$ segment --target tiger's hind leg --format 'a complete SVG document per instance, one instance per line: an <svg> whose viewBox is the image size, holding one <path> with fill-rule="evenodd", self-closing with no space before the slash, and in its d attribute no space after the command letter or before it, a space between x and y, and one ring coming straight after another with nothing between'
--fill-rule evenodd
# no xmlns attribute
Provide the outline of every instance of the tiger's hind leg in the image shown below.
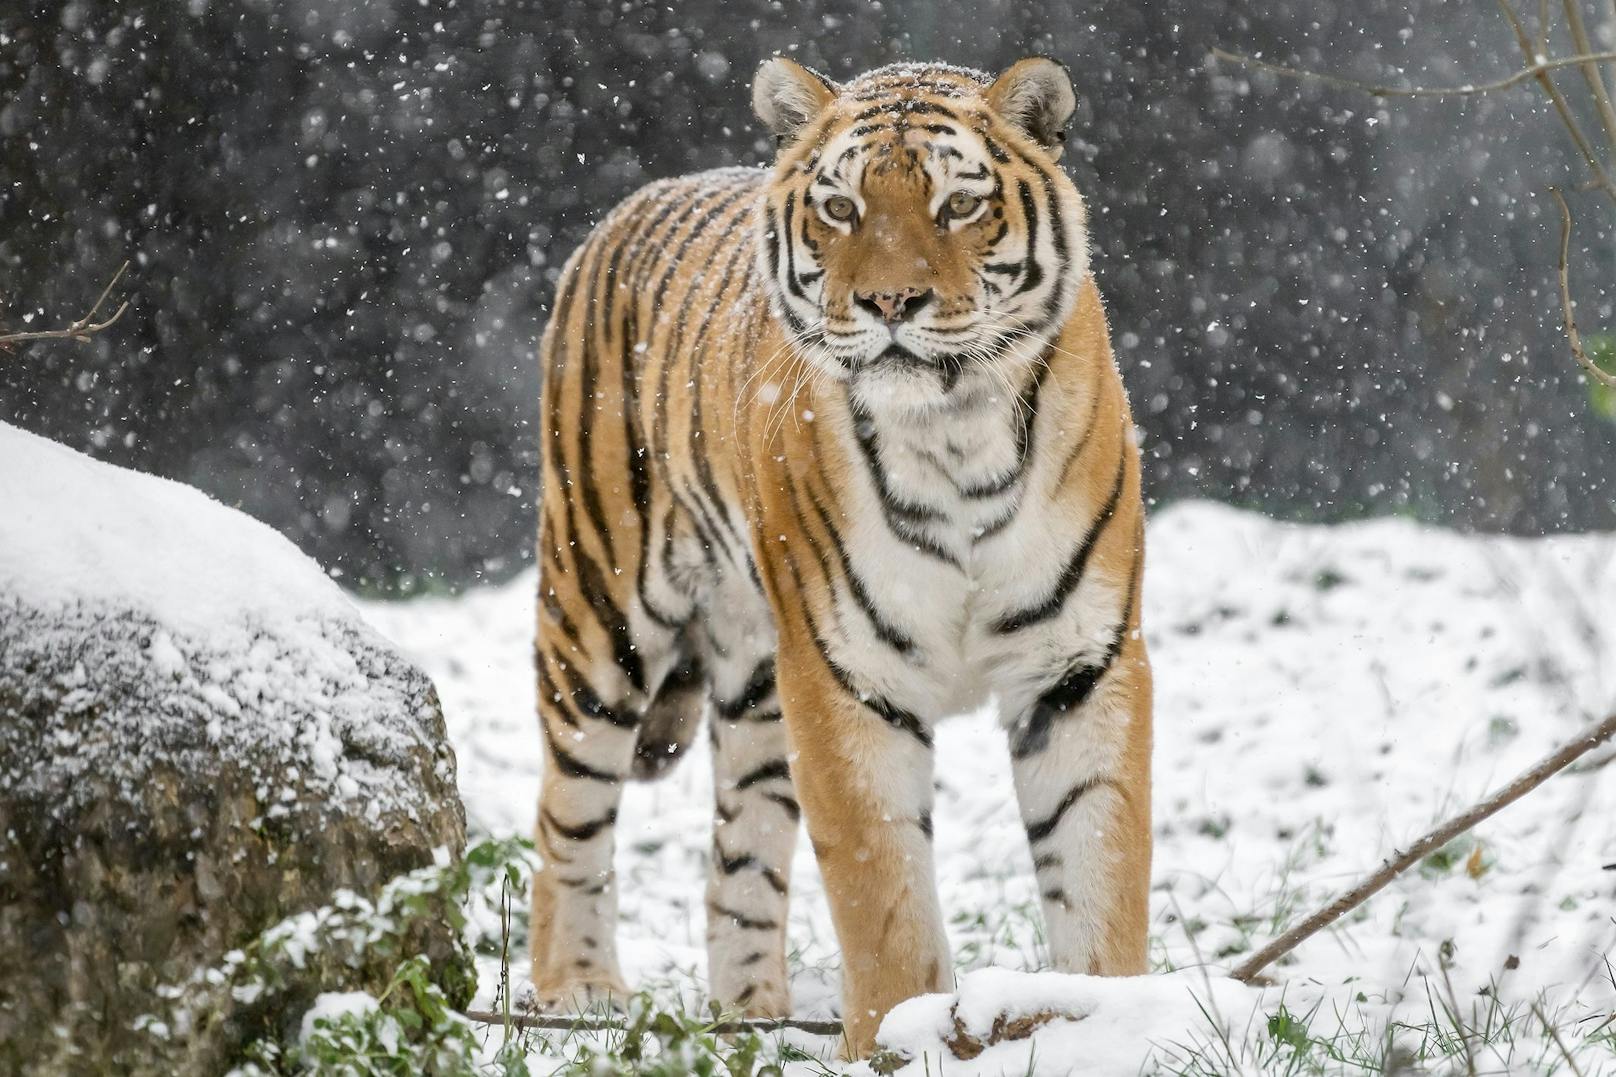
<svg viewBox="0 0 1616 1077"><path fill-rule="evenodd" d="M619 969L615 942L618 906L614 868L615 828L623 783L635 774L647 715L656 708L630 687L610 655L590 659L555 622L541 616L538 648L539 714L547 750L534 837L543 865L534 875L530 932L532 979L539 1003L545 1009L583 1009L602 1001L626 999L627 990ZM663 682L676 657L674 633L661 638L643 634L639 653L653 684Z"/></svg>
<svg viewBox="0 0 1616 1077"><path fill-rule="evenodd" d="M584 672L543 644L542 633L539 654L539 709L546 747L546 763L541 786L534 840L543 863L533 878L531 932L532 981L542 1009L585 1009L608 998L622 1000L629 994L619 971L616 950L617 893L613 864L615 825L622 787L634 760L638 719L601 701Z"/></svg>
<svg viewBox="0 0 1616 1077"><path fill-rule="evenodd" d="M706 901L710 985L714 1000L754 1017L784 1017L791 1011L785 954L790 868L800 813L789 773L787 741L775 688L772 625L733 616L709 619L707 632L713 676L712 736L716 803L712 855Z"/></svg>

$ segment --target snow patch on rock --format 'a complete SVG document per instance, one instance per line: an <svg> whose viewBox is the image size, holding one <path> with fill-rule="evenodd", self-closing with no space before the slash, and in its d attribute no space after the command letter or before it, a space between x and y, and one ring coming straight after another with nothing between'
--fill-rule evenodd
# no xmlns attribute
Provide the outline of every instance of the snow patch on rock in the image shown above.
<svg viewBox="0 0 1616 1077"><path fill-rule="evenodd" d="M272 529L181 483L101 463L66 447L11 426L0 425L0 581L5 592L38 609L86 602L146 611L175 634L203 634L243 619L272 620L316 616L355 620L353 604L292 543Z"/></svg>

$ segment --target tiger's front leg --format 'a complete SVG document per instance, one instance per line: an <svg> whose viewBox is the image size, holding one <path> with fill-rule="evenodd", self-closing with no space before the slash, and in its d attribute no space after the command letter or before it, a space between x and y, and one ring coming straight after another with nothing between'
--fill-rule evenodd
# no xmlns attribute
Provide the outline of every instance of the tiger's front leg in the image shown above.
<svg viewBox="0 0 1616 1077"><path fill-rule="evenodd" d="M953 974L935 883L932 846L933 756L930 731L914 717L874 700L861 701L833 674L812 645L782 648L779 663L779 690L792 753L791 770L826 890L843 958L843 1017L847 1057L860 1058L870 1053L881 1020L895 1004L920 994L949 990Z"/></svg>
<svg viewBox="0 0 1616 1077"><path fill-rule="evenodd" d="M1034 862L1053 965L1058 971L1106 975L1132 975L1146 972L1151 846L1151 674L1143 641L1135 628L1126 634L1117 653L1094 661L1076 661L1010 727L1010 746L1015 787Z"/></svg>

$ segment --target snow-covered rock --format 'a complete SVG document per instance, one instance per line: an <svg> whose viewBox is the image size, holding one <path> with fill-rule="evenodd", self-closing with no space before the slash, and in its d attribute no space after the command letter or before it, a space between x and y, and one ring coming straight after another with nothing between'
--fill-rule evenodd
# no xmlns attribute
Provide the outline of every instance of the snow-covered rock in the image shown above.
<svg viewBox="0 0 1616 1077"><path fill-rule="evenodd" d="M0 1072L163 1068L142 1055L153 1038L133 1033L135 1018L153 1011L156 985L178 982L284 916L323 903L342 887L363 892L464 842L464 812L455 789L456 767L433 684L366 624L341 592L281 535L187 487L97 462L20 430L0 424L0 970ZM227 1020L209 1034L225 1039L242 1031Z"/></svg>

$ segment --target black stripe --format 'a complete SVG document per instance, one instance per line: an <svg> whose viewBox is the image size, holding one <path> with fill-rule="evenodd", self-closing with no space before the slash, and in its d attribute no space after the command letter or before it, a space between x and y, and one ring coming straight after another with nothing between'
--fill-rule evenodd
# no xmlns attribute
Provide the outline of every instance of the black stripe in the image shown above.
<svg viewBox="0 0 1616 1077"><path fill-rule="evenodd" d="M843 691L895 727L913 736L924 747L930 750L933 742L931 732L915 714L896 707L877 696L861 693L854 689L848 673L831 658L827 642L809 605L804 601L802 612L819 653L827 668ZM805 593L798 568L788 552L785 556L798 594Z"/></svg>
<svg viewBox="0 0 1616 1077"><path fill-rule="evenodd" d="M1047 348L1036 362L1028 385L1019 393L1019 404L1012 417L1019 425L1016 444L1016 457L1014 466L1001 476L978 486L959 487L961 497L977 500L988 499L1004 493L1013 487L1024 474L1030 458L1030 449L1038 412L1037 402L1050 368L1050 352Z"/></svg>
<svg viewBox="0 0 1616 1077"><path fill-rule="evenodd" d="M733 875L746 868L757 864L756 858L749 854L744 854L730 858L716 841L714 847L715 862L723 875Z"/></svg>
<svg viewBox="0 0 1616 1077"><path fill-rule="evenodd" d="M773 659L764 659L753 671L739 696L731 700L716 700L715 705L719 718L731 721L739 720L754 708L766 701L775 689L775 675Z"/></svg>
<svg viewBox="0 0 1616 1077"><path fill-rule="evenodd" d="M1051 729L1057 719L1085 703L1111 666L1108 656L1104 661L1078 664L1072 668L1034 703L1025 720L1016 730L1011 741L1011 754L1014 759L1024 759L1040 753L1047 748Z"/></svg>
<svg viewBox="0 0 1616 1077"><path fill-rule="evenodd" d="M573 550L577 570L575 574L581 597L593 611L597 621L610 639L614 660L634 688L643 692L645 686L643 665L632 638L626 617L610 594L604 573L593 559L583 549L581 545L575 543Z"/></svg>
<svg viewBox="0 0 1616 1077"><path fill-rule="evenodd" d="M636 687L643 687L643 670L630 638L626 620L606 586L604 573L576 539L578 532L574 497L561 493L564 519L562 530L569 540L568 545L574 565L573 581L581 600L593 613L596 621L612 642L614 654L625 674ZM568 466L560 439L563 394L558 380L562 373L557 363L547 374L547 390L551 387L549 426L554 442L544 454L554 488L571 484L577 476L587 474L591 468L586 454ZM600 252L592 243L585 246L586 256L575 264L557 311L554 330L565 341L579 277L583 275L587 258L593 258L598 280ZM580 442L587 451L586 417L580 414ZM588 350L592 333L586 317L583 333L584 349ZM564 360L566 356L565 344L557 344L557 354Z"/></svg>
<svg viewBox="0 0 1616 1077"><path fill-rule="evenodd" d="M728 503L718 490L708 453L698 440L702 434L702 421L704 402L704 380L697 364L702 355L702 346L720 303L725 300L737 265L744 262L749 254L745 244L736 244L688 351L691 356L692 392L692 416L689 427L688 442L689 455L694 460L698 483L718 521L735 541L745 556L745 544L735 529L725 509ZM727 538L724 543L727 552L730 547Z"/></svg>
<svg viewBox="0 0 1616 1077"><path fill-rule="evenodd" d="M1059 825L1065 814L1085 795L1097 786L1104 783L1105 779L1090 779L1079 783L1071 788L1063 798L1051 815L1039 822L1026 825L1026 832L1030 843L1038 843L1050 837Z"/></svg>
<svg viewBox="0 0 1616 1077"><path fill-rule="evenodd" d="M634 729L639 723L639 715L623 712L608 706L598 697L576 668L571 663L558 663L566 683L564 698L569 698L574 706L583 714L622 729Z"/></svg>
<svg viewBox="0 0 1616 1077"><path fill-rule="evenodd" d="M1018 180L1017 185L1019 199L1027 225L1026 250L1023 269L1025 275L1016 289L1017 294L1028 292L1039 286L1043 279L1043 271L1036 259L1039 217L1031 189L1025 180Z"/></svg>
<svg viewBox="0 0 1616 1077"><path fill-rule="evenodd" d="M792 234L792 225L794 217L796 193L793 191L788 193L784 204L782 230L784 238L785 274L789 292L805 302L809 298L798 282L795 270L795 251Z"/></svg>
<svg viewBox="0 0 1616 1077"><path fill-rule="evenodd" d="M593 768L563 749L547 723L540 719L547 745L560 772L568 777L615 784L622 780L618 775Z"/></svg>
<svg viewBox="0 0 1616 1077"><path fill-rule="evenodd" d="M1082 541L1074 551L1049 594L1038 604L1006 615L993 623L993 631L999 634L1009 634L1053 618L1061 611L1066 600L1080 583L1091 555L1107 526L1114 517L1124 483L1126 472L1126 454L1119 452L1116 478L1107 500Z"/></svg>
<svg viewBox="0 0 1616 1077"><path fill-rule="evenodd" d="M578 492L602 550L611 561L615 561L611 536L596 480L597 476L592 457L594 419L602 409L595 392L597 373L596 331L609 341L611 330L609 315L624 248L621 244L614 249L609 263L604 266L597 258L590 294L597 297L605 286L607 315L586 326L579 355L579 412L574 467L567 476L570 486ZM577 545L578 577L588 587L590 604L612 643L615 660L635 689L644 691L645 684L642 660L636 651L625 613L618 606L598 565ZM578 534L569 523L568 534L576 542Z"/></svg>
<svg viewBox="0 0 1616 1077"><path fill-rule="evenodd" d="M1083 431L1079 439L1063 462L1054 487L1056 491L1060 490L1065 484L1070 469L1080 456L1089 442L1093 433L1102 390L1097 384L1094 389L1083 425Z"/></svg>
<svg viewBox="0 0 1616 1077"><path fill-rule="evenodd" d="M704 559L709 566L716 565L716 560L713 556L713 551L722 552L727 560L734 564L734 556L718 531L717 526L709 517L705 505L698 499L688 500L678 491L670 489L670 496L686 514L704 551Z"/></svg>
<svg viewBox="0 0 1616 1077"><path fill-rule="evenodd" d="M790 778L788 762L784 758L771 760L759 766L736 780L734 787L737 791L744 790L765 781Z"/></svg>
<svg viewBox="0 0 1616 1077"><path fill-rule="evenodd" d="M639 421L639 368L634 358L637 341L637 312L631 306L622 330L623 341L621 362L623 433L629 474L631 501L634 506L639 526L639 548L636 572L636 589L642 608L655 623L667 629L677 629L685 619L659 609L651 599L647 586L647 573L650 560L650 542L652 529L650 463Z"/></svg>
<svg viewBox="0 0 1616 1077"><path fill-rule="evenodd" d="M1142 558L1142 547L1136 554L1127 582L1127 598L1110 643L1100 661L1075 664L1055 685L1045 691L1034 704L1023 723L1016 728L1011 743L1011 754L1014 759L1023 759L1042 752L1047 746L1053 724L1061 717L1082 706L1104 678L1114 667L1124 645L1135 610L1135 595Z"/></svg>
<svg viewBox="0 0 1616 1077"><path fill-rule="evenodd" d="M897 707L881 697L873 694L861 694L853 688L847 672L830 658L822 640L816 639L825 661L839 684L853 698L894 727L914 737L923 747L930 749L934 743L931 732L916 714Z"/></svg>
<svg viewBox="0 0 1616 1077"><path fill-rule="evenodd" d="M786 894L789 886L776 870L759 862L755 856L744 854L734 857L729 857L715 840L714 852L715 862L724 875L731 876L747 868L756 867L770 887L780 894Z"/></svg>
<svg viewBox="0 0 1616 1077"><path fill-rule="evenodd" d="M800 806L794 797L774 792L764 792L764 798L777 804L791 816L794 821L800 818L801 811Z"/></svg>
<svg viewBox="0 0 1616 1077"><path fill-rule="evenodd" d="M710 914L731 919L737 927L748 930L772 930L778 927L777 921L769 919L754 919L714 902L709 902L707 907Z"/></svg>
<svg viewBox="0 0 1616 1077"><path fill-rule="evenodd" d="M660 404L667 401L669 393L669 375L678 355L677 344L682 337L684 320L688 315L688 303L673 304L665 299L666 287L680 267L690 247L716 219L732 207L753 189L748 185L724 192L714 201L702 201L697 204L706 209L673 249L666 254L666 268L649 295L651 316L646 329L647 338L654 336L654 329L663 312L670 309L678 309L679 317L659 369L656 401ZM668 421L671 416L671 409L659 406L652 440L664 460L668 450ZM697 275L692 277L684 297L688 300L689 290L694 288L701 278Z"/></svg>
<svg viewBox="0 0 1616 1077"><path fill-rule="evenodd" d="M924 532L917 530L918 525L943 519L939 510L906 501L892 493L888 486L884 467L880 459L875 421L852 396L850 388L845 388L848 407L853 420L855 438L882 507L884 520L895 535L915 548L955 568L961 567L953 555Z"/></svg>
<svg viewBox="0 0 1616 1077"><path fill-rule="evenodd" d="M891 102L879 104L867 108L853 117L852 122L860 123L885 113L895 113L900 123L904 117L923 114L940 115L952 120L959 121L959 115L951 109L933 102L905 96L894 98Z"/></svg>
<svg viewBox="0 0 1616 1077"><path fill-rule="evenodd" d="M578 842L590 840L615 823L618 812L613 808L600 818L575 825L562 824L547 808L542 814L546 824L562 836L570 840Z"/></svg>
<svg viewBox="0 0 1616 1077"><path fill-rule="evenodd" d="M550 659L541 646L535 645L535 659L538 676L538 696L541 715L546 701L555 707L558 719L568 726L574 728L578 726L577 720L570 712L564 702L565 697L555 683L549 668Z"/></svg>
<svg viewBox="0 0 1616 1077"><path fill-rule="evenodd" d="M546 515L540 541L544 551L545 562L542 568L538 587L540 608L560 630L575 649L582 649L581 639L576 626L560 602L551 583L552 579L565 576L566 572L561 563L559 549L555 546L549 513Z"/></svg>
<svg viewBox="0 0 1616 1077"><path fill-rule="evenodd" d="M793 476L786 481L786 487L791 506L793 517L798 526L798 532L807 544L820 570L828 593L833 592L834 584L834 576L826 552L812 530L806 526L806 517L798 498L799 486L806 487L806 478L799 483L797 476ZM841 623L838 608L833 600L830 604L831 613L839 629Z"/></svg>
<svg viewBox="0 0 1616 1077"><path fill-rule="evenodd" d="M913 652L914 644L912 640L886 620L870 598L864 583L852 564L844 544L822 503L810 485L805 491L817 515L829 537L840 562L843 576L856 603L865 615L877 637L900 654L907 657Z"/></svg>
<svg viewBox="0 0 1616 1077"><path fill-rule="evenodd" d="M1029 162L1030 166L1040 174L1046 198L1049 204L1050 228L1056 261L1054 269L1059 286L1051 290L1045 302L1042 321L1046 324L1062 313L1061 309L1067 300L1072 282L1067 271L1070 264L1069 245L1064 220L1059 211L1058 197L1052 176L1042 168Z"/></svg>

